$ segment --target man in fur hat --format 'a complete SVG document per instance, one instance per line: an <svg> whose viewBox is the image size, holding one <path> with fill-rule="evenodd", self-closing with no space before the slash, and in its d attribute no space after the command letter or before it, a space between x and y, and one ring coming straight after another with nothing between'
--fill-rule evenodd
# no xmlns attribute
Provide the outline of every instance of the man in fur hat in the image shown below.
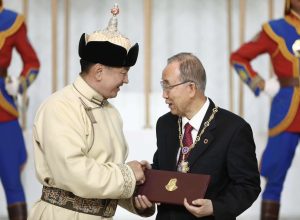
<svg viewBox="0 0 300 220"><path fill-rule="evenodd" d="M118 9L116 6L112 11L113 15L107 28L101 31L96 31L90 35L82 34L79 44L79 53L82 71L74 83L53 94L40 106L35 117L33 131L35 160L37 176L43 187L42 197L33 207L29 216L30 220L40 219L55 220L60 219L69 220L74 219L81 220L112 219L115 213L118 204L133 212L145 216L151 216L155 210L150 203L142 208L135 205L140 198L132 199L136 184L144 183L145 179L143 170L149 164L141 162L133 161L125 163L128 153L128 149L122 129L122 121L119 113L115 107L109 103L108 99L116 97L122 85L128 83L128 72L131 66L135 65L138 54L138 44L131 46L129 39L120 34L117 29L117 19Z"/></svg>

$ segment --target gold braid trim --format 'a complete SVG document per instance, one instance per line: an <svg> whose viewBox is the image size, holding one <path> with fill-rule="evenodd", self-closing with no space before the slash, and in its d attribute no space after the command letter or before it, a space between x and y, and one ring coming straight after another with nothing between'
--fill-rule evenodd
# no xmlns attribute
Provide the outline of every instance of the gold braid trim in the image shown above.
<svg viewBox="0 0 300 220"><path fill-rule="evenodd" d="M2 48L7 37L8 37L14 34L20 27L24 22L24 16L20 15L18 15L15 21L12 26L8 29L4 31L0 32L0 49Z"/></svg>
<svg viewBox="0 0 300 220"><path fill-rule="evenodd" d="M7 101L0 91L0 106L9 113L16 117L18 117L19 114L18 113L17 109Z"/></svg>
<svg viewBox="0 0 300 220"><path fill-rule="evenodd" d="M269 129L268 135L271 137L278 135L280 133L286 129L293 121L297 113L298 107L298 105L300 101L300 91L299 87L294 87L294 91L291 102L291 105L288 112L284 118L284 120L283 118L279 124L278 124L273 128ZM297 105L293 104L296 103Z"/></svg>
<svg viewBox="0 0 300 220"><path fill-rule="evenodd" d="M269 133L268 133L270 137L277 135L286 129L293 121L297 112L300 100L300 94L299 96L300 89L298 88L294 88L294 91L292 97L291 103L289 107L289 109L286 115L281 121L281 122L274 127L270 129L269 128ZM293 76L297 78L299 77L299 62L298 58L297 58L291 54L286 46L284 39L276 34L268 23L262 26L264 30L270 38L274 40L279 45L279 49L283 56L292 63L293 67Z"/></svg>
<svg viewBox="0 0 300 220"><path fill-rule="evenodd" d="M71 192L62 189L51 187L43 186L43 188L41 200L51 204L57 206L77 212L83 213L91 215L101 216L106 218L110 218L114 216L117 206L118 200L107 199L85 198L80 197L75 195Z"/></svg>
<svg viewBox="0 0 300 220"><path fill-rule="evenodd" d="M24 91L28 89L28 88L37 77L37 73L34 73L34 71L39 71L39 68L35 67L33 67L29 69L24 75L20 76L19 80L21 89L21 91L22 95Z"/></svg>
<svg viewBox="0 0 300 220"><path fill-rule="evenodd" d="M268 23L267 23L263 25L263 29L271 39L273 39L279 45L279 49L285 58L291 62L295 67L297 58L291 54L286 46L285 41L284 39L276 34Z"/></svg>
<svg viewBox="0 0 300 220"><path fill-rule="evenodd" d="M127 198L131 197L133 190L134 192L133 188L134 184L132 179L131 177L131 173L130 169L127 165L123 164L118 164L119 169L120 169L125 183L124 185L124 189L120 197L120 199Z"/></svg>
<svg viewBox="0 0 300 220"><path fill-rule="evenodd" d="M290 16L287 16L283 19L285 19L287 23L288 23L295 28L297 33L300 35L300 26L299 28L300 23L299 19L294 19Z"/></svg>

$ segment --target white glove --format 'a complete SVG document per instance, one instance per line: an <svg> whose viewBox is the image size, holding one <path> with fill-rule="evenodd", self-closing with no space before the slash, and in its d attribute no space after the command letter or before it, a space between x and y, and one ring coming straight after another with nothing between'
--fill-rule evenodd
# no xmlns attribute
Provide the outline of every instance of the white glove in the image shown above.
<svg viewBox="0 0 300 220"><path fill-rule="evenodd" d="M278 79L277 81L277 77L273 77L265 81L264 91L269 97L273 98L278 92L280 88L280 85Z"/></svg>
<svg viewBox="0 0 300 220"><path fill-rule="evenodd" d="M8 94L12 96L17 96L19 87L19 82L18 78L10 76L9 76L5 78L5 88Z"/></svg>

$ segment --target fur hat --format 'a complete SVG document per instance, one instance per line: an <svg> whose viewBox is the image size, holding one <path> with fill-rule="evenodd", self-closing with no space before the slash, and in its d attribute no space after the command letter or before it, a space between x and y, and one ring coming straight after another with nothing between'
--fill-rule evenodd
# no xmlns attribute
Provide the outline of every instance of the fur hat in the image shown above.
<svg viewBox="0 0 300 220"><path fill-rule="evenodd" d="M115 4L114 8L110 11L113 15L109 22L108 26L103 30L94 31L91 35L83 33L79 42L79 55L81 59L90 62L96 63L100 63L107 66L116 67L129 67L135 65L138 56L139 46L137 43L132 47L130 40L119 32L117 28L118 24L117 15L119 12L119 7Z"/></svg>

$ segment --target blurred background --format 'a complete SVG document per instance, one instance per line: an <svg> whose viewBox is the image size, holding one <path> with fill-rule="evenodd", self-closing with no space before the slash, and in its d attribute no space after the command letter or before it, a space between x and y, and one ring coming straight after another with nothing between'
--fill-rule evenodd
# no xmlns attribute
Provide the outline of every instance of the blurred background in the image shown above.
<svg viewBox="0 0 300 220"><path fill-rule="evenodd" d="M52 93L70 83L78 76L80 69L78 51L78 42L82 33L90 33L96 30L105 28L111 16L110 11L115 2L119 4L120 12L118 17L119 23L119 31L130 39L133 43L138 42L140 46L140 51L137 63L129 72L129 84L122 87L117 98L110 100L118 109L123 117L124 127L124 132L130 148L129 160L134 159L140 160L145 159L151 161L156 148L155 126L158 117L169 111L162 97L162 91L160 87L161 73L166 63L167 58L179 52L191 52L198 56L206 69L207 77L207 84L206 95L212 99L218 106L232 111L244 117L252 126L257 147L258 161L266 144L268 116L270 103L270 98L263 94L259 98L255 98L251 91L244 86L240 89L240 81L235 72L229 67L229 57L230 51L235 50L244 41L248 41L255 36L261 28L262 24L272 18L278 18L283 16L284 0L147 0L84 0L4 0L4 7L25 14L29 38L36 51L41 63L39 76L27 92L29 103L27 113L22 115L22 121L28 154L28 163L22 176L29 208L37 201L41 194L41 186L35 177L31 133L32 124L36 110L43 100ZM299 150L297 150L295 158L286 180L282 197L281 216L286 219L300 219L300 211L297 205L300 197L300 193L297 189L300 181L299 167L300 168ZM253 62L254 67L265 79L270 77L269 60L267 56L263 56ZM258 219L260 204L260 197L250 208L240 216L238 220ZM12 63L8 71L10 75L18 76L20 72L22 63L18 53L14 51ZM133 220L142 219L120 208L116 212L115 220ZM0 187L0 219L6 219L6 205L2 187Z"/></svg>

